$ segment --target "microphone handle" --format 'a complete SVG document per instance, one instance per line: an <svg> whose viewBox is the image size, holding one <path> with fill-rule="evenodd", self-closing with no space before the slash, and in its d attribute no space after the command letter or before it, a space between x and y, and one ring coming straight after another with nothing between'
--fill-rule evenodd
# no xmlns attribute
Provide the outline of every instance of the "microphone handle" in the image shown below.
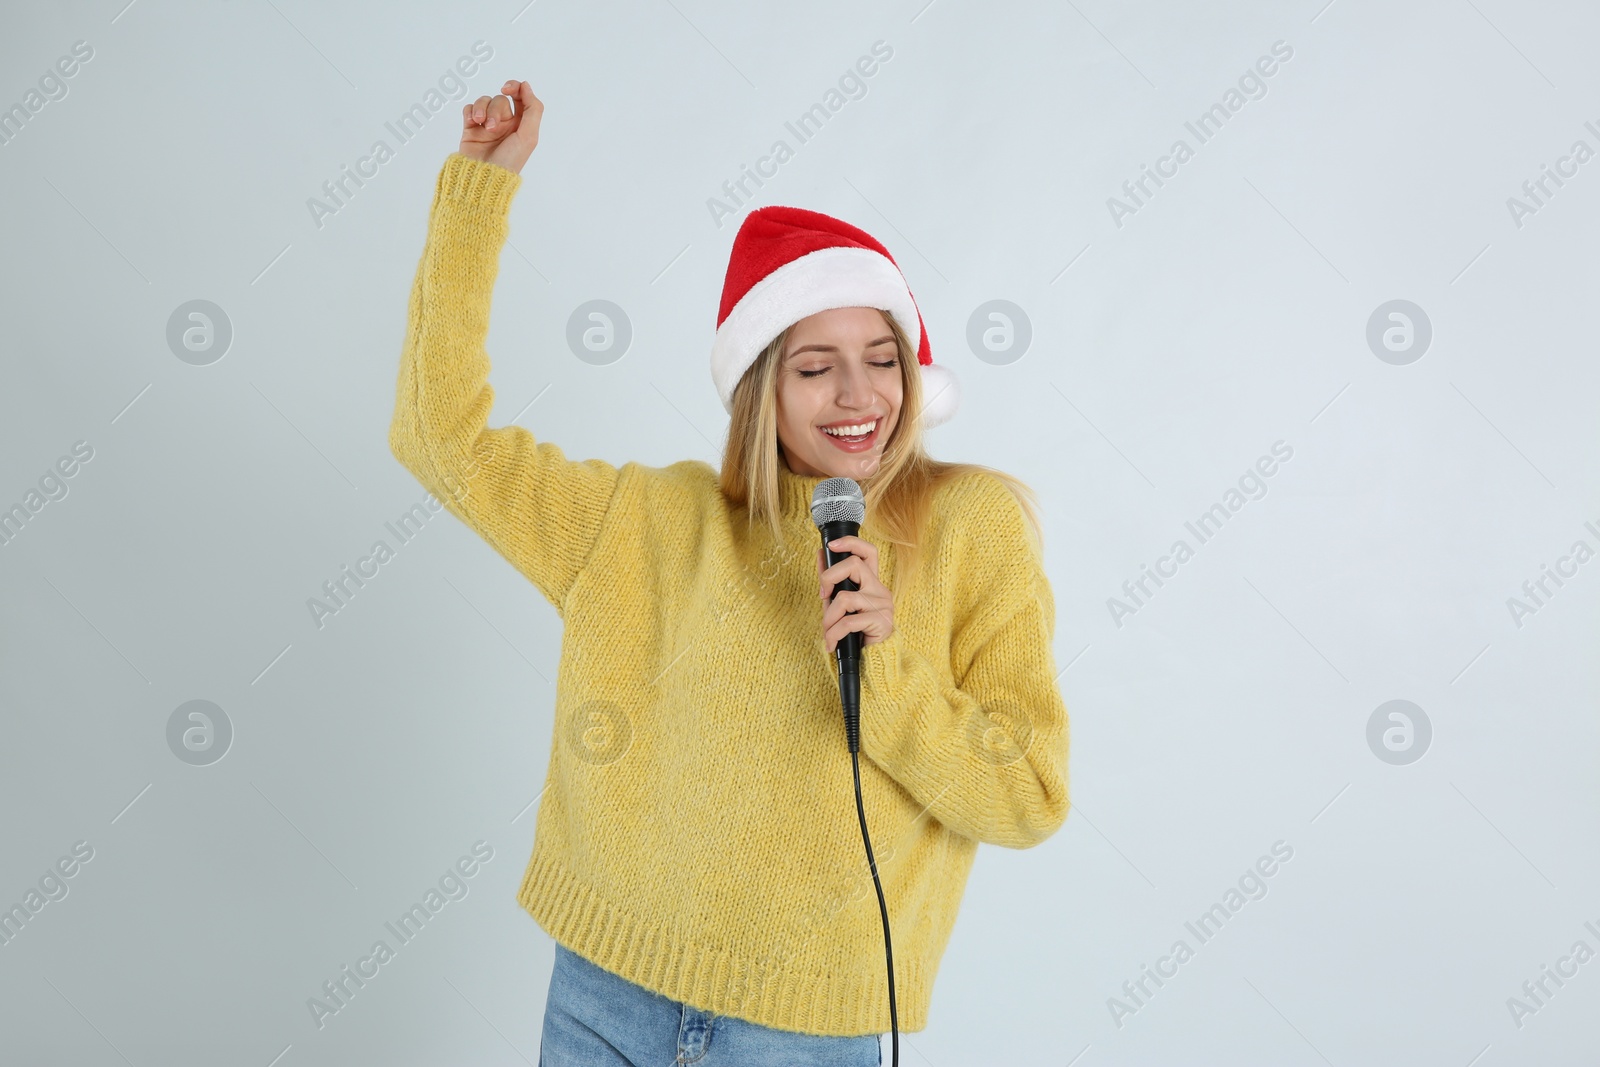
<svg viewBox="0 0 1600 1067"><path fill-rule="evenodd" d="M860 661L863 639L861 631L852 631L839 640L835 648L835 655L849 751L856 754L859 750L860 693ZM819 525L825 554L826 566L830 567L854 553L840 552L828 547L828 542L839 537L859 535L860 524L843 520L833 520ZM858 583L851 579L843 579L835 585L832 596L843 590L859 590Z"/></svg>

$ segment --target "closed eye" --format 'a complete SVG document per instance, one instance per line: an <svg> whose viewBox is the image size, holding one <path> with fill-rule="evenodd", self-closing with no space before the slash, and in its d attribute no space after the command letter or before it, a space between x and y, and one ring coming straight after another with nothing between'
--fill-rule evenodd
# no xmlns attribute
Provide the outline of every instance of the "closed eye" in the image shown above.
<svg viewBox="0 0 1600 1067"><path fill-rule="evenodd" d="M827 372L831 368L825 367L817 370L802 370L798 372L801 377L806 378L810 378L818 376ZM869 365L884 368L892 368L898 365L899 360L896 358L883 362L870 362Z"/></svg>

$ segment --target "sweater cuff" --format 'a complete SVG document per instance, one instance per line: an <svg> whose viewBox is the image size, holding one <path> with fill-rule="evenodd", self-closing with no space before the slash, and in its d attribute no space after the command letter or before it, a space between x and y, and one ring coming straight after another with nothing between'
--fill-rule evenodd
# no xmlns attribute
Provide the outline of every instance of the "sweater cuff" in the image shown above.
<svg viewBox="0 0 1600 1067"><path fill-rule="evenodd" d="M481 208L496 214L506 214L522 180L520 175L496 164L473 159L455 151L447 157L439 175L437 187L437 197Z"/></svg>
<svg viewBox="0 0 1600 1067"><path fill-rule="evenodd" d="M863 647L861 657L862 710L861 715L862 747L881 757L892 758L899 748L899 733L909 727L915 729L915 725L898 721L905 711L897 704L903 682L901 670L903 647L898 627L887 639Z"/></svg>
<svg viewBox="0 0 1600 1067"><path fill-rule="evenodd" d="M883 695L891 693L899 686L899 663L901 631L897 628L885 639L863 647L861 651L861 666L864 684L871 684L875 691Z"/></svg>

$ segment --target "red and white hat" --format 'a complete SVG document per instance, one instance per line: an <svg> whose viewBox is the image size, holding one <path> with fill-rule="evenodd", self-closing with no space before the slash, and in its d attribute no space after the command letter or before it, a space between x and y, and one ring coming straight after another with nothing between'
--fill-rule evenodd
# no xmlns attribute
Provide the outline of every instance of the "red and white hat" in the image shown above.
<svg viewBox="0 0 1600 1067"><path fill-rule="evenodd" d="M960 396L957 381L947 367L933 364L925 328L905 278L883 244L853 225L819 212L775 204L751 211L744 219L732 245L711 354L711 374L726 410L731 414L735 386L760 353L783 330L803 318L824 310L857 306L882 308L892 315L916 347L923 388L923 426L932 428L949 420L958 408Z"/></svg>

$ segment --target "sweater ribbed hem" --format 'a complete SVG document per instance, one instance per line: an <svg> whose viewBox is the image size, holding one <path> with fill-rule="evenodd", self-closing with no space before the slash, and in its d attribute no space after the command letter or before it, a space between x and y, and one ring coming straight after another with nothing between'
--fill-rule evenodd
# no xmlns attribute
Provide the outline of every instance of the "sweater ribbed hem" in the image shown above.
<svg viewBox="0 0 1600 1067"><path fill-rule="evenodd" d="M477 206L496 214L506 214L522 180L520 175L496 164L480 161L455 152L448 156L439 174L437 189L438 196Z"/></svg>
<svg viewBox="0 0 1600 1067"><path fill-rule="evenodd" d="M516 899L554 940L591 962L644 988L697 1008L776 1029L826 1036L858 1036L888 1032L890 1019L885 981L864 989L825 974L825 966L806 956L778 967L722 949L695 944L691 939L663 929L652 929L579 882L559 862L546 857L536 843ZM921 966L896 958L896 1006L900 1032L911 1033L925 1029L931 987ZM886 980L881 939L863 949L876 957Z"/></svg>

